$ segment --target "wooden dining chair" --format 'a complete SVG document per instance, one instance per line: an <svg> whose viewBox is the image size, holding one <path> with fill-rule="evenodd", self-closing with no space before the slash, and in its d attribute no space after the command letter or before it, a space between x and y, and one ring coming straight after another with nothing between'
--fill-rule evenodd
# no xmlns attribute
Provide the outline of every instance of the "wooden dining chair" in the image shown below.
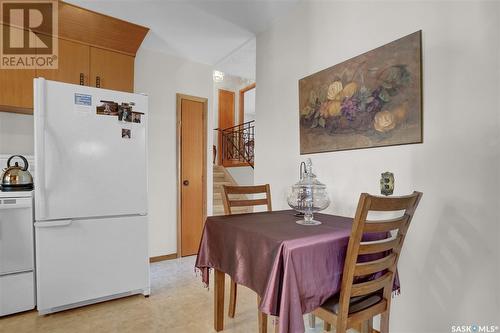
<svg viewBox="0 0 500 333"><path fill-rule="evenodd" d="M361 328L361 332L376 332L372 326L373 317L380 314L380 333L388 333L391 298L398 260L408 228L422 195L419 191L410 195L399 197L383 197L373 196L365 193L361 194L353 224L351 236L349 240L342 278L340 293L330 298L319 308L313 311L314 315L322 319L325 323L324 330L329 331L332 324L336 329L336 333L345 333L348 328ZM367 217L370 211L386 212L393 211L404 211L403 215L395 219L370 221ZM368 242L361 242L364 233L380 233L391 235L385 239ZM379 259L366 261L366 257L358 263L358 256L376 254ZM363 282L359 282L362 278L373 277L375 273L380 273L378 277Z"/></svg>
<svg viewBox="0 0 500 333"><path fill-rule="evenodd" d="M225 214L230 215L234 213L233 210L234 207L251 207L264 205L267 207L267 211L272 211L270 188L269 184L264 185L248 186L233 186L223 185L223 201ZM237 293L237 284L231 277L230 290L230 300L228 314L229 317L234 318L235 314ZM267 316L259 311L259 332L265 332L267 328ZM260 194L265 194L265 198L248 198L247 195L258 195ZM260 303L259 297L256 303Z"/></svg>
<svg viewBox="0 0 500 333"><path fill-rule="evenodd" d="M223 185L223 202L225 214L228 215L234 214L233 209L235 207L250 207L263 205L267 206L267 211L272 211L270 188L269 183L264 185L246 186L233 186ZM240 198L243 196L252 195L256 194L265 194L265 198L261 198L249 199L248 197ZM235 198L231 196L239 196Z"/></svg>

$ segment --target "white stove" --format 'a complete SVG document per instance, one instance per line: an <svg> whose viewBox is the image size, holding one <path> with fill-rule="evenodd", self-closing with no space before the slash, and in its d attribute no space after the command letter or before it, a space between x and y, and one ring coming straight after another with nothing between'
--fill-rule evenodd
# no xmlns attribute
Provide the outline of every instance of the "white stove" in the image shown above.
<svg viewBox="0 0 500 333"><path fill-rule="evenodd" d="M8 315L14 313L30 310L35 307L34 250L33 221L33 196L31 191L17 192L4 192L0 191L0 316Z"/></svg>
<svg viewBox="0 0 500 333"><path fill-rule="evenodd" d="M27 197L32 198L33 194L33 191L2 191L0 188L0 199L5 198L25 198Z"/></svg>

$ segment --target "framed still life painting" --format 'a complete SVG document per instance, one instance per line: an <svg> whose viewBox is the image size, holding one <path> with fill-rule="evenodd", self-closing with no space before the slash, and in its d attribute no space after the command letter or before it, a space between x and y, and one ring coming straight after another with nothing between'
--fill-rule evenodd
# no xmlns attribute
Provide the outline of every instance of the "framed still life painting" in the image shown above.
<svg viewBox="0 0 500 333"><path fill-rule="evenodd" d="M422 143L422 75L421 30L402 38L299 80L300 134L300 153L304 154L417 143Z"/></svg>

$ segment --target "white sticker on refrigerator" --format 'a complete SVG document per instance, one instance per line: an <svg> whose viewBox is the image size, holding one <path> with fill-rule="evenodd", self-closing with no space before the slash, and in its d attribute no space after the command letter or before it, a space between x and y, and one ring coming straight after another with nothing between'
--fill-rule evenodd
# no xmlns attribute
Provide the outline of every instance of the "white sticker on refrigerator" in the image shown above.
<svg viewBox="0 0 500 333"><path fill-rule="evenodd" d="M92 104L92 97L91 95L85 94L75 93L74 96L74 103L77 105L87 106L91 106Z"/></svg>
<svg viewBox="0 0 500 333"><path fill-rule="evenodd" d="M91 95L76 93L74 95L74 111L79 114L86 115L90 115L92 102L92 97Z"/></svg>

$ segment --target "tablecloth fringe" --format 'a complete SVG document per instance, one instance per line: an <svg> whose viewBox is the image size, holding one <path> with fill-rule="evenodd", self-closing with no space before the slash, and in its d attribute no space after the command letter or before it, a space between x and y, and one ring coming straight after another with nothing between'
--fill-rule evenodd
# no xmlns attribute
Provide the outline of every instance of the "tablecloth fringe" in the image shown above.
<svg viewBox="0 0 500 333"><path fill-rule="evenodd" d="M202 280L206 280L205 279L204 273L202 269L197 267L194 267L195 276L198 278L199 277L203 278L202 279ZM209 285L209 280L208 282L210 272L210 268L207 268L207 274L206 281L202 281L204 288L205 288L209 291L210 290Z"/></svg>

